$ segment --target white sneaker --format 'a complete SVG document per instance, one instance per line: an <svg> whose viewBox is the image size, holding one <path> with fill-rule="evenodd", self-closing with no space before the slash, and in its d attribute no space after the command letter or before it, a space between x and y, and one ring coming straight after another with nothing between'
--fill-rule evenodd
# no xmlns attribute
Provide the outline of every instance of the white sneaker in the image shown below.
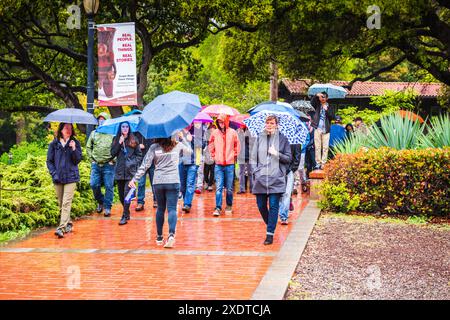
<svg viewBox="0 0 450 320"><path fill-rule="evenodd" d="M225 210L225 214L228 215L232 215L232 207L231 206L227 206Z"/></svg>
<svg viewBox="0 0 450 320"><path fill-rule="evenodd" d="M213 213L213 216L220 216L220 212L221 213L219 209L217 208L216 208Z"/></svg>
<svg viewBox="0 0 450 320"><path fill-rule="evenodd" d="M164 244L164 248L172 248L174 246L175 242L175 237L172 235L171 234L168 238L168 239L165 245Z"/></svg>
<svg viewBox="0 0 450 320"><path fill-rule="evenodd" d="M163 237L164 236L158 236L156 240L157 245L162 245L164 240Z"/></svg>

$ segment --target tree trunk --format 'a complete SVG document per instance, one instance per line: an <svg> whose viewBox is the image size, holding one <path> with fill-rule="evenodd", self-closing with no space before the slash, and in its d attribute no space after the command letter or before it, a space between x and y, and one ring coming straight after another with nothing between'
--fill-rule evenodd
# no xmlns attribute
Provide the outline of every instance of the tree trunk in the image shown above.
<svg viewBox="0 0 450 320"><path fill-rule="evenodd" d="M21 142L26 141L26 134L25 130L26 124L25 119L22 117L20 117L16 122L16 144L20 144Z"/></svg>
<svg viewBox="0 0 450 320"><path fill-rule="evenodd" d="M270 62L271 75L270 78L270 100L273 101L277 101L278 99L278 68L276 63L274 62Z"/></svg>

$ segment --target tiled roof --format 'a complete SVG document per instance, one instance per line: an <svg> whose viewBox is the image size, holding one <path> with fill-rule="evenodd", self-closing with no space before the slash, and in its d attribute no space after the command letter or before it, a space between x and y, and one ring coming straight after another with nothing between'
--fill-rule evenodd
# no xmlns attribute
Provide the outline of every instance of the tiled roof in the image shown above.
<svg viewBox="0 0 450 320"><path fill-rule="evenodd" d="M437 97L440 93L442 85L438 83L408 82L361 82L359 81L354 83L351 90L346 97L358 97L382 95L386 90L397 91L403 91L409 88L413 89L422 97ZM314 83L311 80L305 79L296 80L282 79L282 82L291 94L306 95L308 87ZM348 85L349 81L343 81L331 80L330 83L340 86Z"/></svg>

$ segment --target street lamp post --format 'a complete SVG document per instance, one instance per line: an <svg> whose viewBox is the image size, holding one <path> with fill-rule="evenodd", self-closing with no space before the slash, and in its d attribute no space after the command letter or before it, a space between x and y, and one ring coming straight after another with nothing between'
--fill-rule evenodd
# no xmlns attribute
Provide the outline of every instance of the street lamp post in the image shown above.
<svg viewBox="0 0 450 320"><path fill-rule="evenodd" d="M98 10L99 4L99 0L83 0L83 5L87 15L88 23L88 37L87 60L87 111L92 114L94 113L94 94L95 90L94 85L94 32L95 28L94 17ZM87 125L86 137L88 138L90 134L93 129L93 125Z"/></svg>

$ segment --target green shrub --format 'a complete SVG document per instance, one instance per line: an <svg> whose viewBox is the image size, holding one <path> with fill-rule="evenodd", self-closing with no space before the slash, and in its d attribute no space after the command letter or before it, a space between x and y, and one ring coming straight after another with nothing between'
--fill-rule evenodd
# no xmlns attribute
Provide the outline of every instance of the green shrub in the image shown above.
<svg viewBox="0 0 450 320"><path fill-rule="evenodd" d="M0 205L0 232L15 231L24 228L34 229L39 227L56 225L60 220L56 196L52 181L46 166L46 156L30 156L16 165L8 165L0 164L0 172L3 176L2 181L3 188L19 190L25 188L25 191L2 191L2 197ZM90 176L90 164L86 161L82 161L79 166L80 176L80 180L77 184L77 189L74 196L71 213L72 217L78 217L92 212L95 207L95 201L93 197L89 182Z"/></svg>
<svg viewBox="0 0 450 320"><path fill-rule="evenodd" d="M389 214L428 215L444 216L450 214L450 148L413 150L397 150L384 147L379 149L362 150L354 154L339 154L325 166L326 178L322 186L323 199L321 202L322 208L344 212L353 211L355 202L349 202L357 197L359 201L356 210L371 213L379 212ZM343 193L338 196L334 193ZM344 200L339 199L341 196Z"/></svg>
<svg viewBox="0 0 450 320"><path fill-rule="evenodd" d="M37 142L29 143L24 142L19 145L14 145L9 151L12 155L12 164L17 164L25 160L29 156L42 156L46 155L47 150L46 145ZM9 156L6 152L1 155L0 160L1 163L8 164Z"/></svg>
<svg viewBox="0 0 450 320"><path fill-rule="evenodd" d="M344 183L341 183L337 185L329 184L324 184L319 193L327 200L318 202L319 207L323 209L331 210L335 212L347 213L350 211L354 211L359 206L360 200L358 194L351 194Z"/></svg>
<svg viewBox="0 0 450 320"><path fill-rule="evenodd" d="M431 120L431 124L427 134L422 134L418 137L419 143L422 147L437 148L441 148L446 146L450 146L450 116L447 112L447 114L443 114L437 117L433 117Z"/></svg>

